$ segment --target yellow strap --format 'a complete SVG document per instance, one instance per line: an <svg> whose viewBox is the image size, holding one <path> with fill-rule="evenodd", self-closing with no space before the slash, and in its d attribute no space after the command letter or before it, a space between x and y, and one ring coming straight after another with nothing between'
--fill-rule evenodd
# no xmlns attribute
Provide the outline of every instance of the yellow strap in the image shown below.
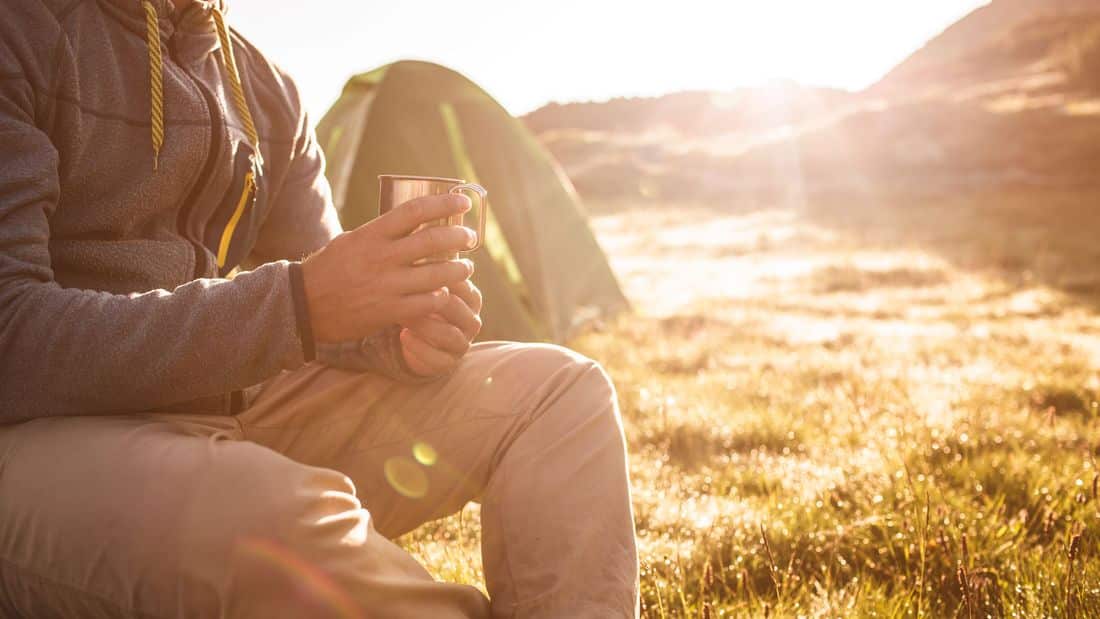
<svg viewBox="0 0 1100 619"><path fill-rule="evenodd" d="M147 28L146 37L150 75L151 138L153 150L153 166L154 170L158 169L159 157L164 141L164 135L163 66L159 22L157 9L150 0L143 0Z"/></svg>

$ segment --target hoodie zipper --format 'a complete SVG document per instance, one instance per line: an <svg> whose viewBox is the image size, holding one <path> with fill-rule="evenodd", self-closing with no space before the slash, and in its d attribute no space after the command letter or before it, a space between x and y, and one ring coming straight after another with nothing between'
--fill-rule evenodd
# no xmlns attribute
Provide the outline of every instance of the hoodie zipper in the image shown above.
<svg viewBox="0 0 1100 619"><path fill-rule="evenodd" d="M237 225L247 206L252 203L255 196L256 184L253 170L249 170L245 175L241 195L233 213L222 232L219 243L217 257L217 266L221 269L225 267L231 241Z"/></svg>

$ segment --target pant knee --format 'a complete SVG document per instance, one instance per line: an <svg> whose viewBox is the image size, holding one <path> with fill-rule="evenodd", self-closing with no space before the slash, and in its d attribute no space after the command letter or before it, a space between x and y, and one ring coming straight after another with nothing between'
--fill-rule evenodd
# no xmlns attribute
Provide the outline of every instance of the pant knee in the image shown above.
<svg viewBox="0 0 1100 619"><path fill-rule="evenodd" d="M529 351L530 358L520 362L522 367L539 369L538 375L532 377L532 388L539 388L537 383L558 384L557 392L548 400L562 399L570 405L561 407L555 414L570 416L577 425L600 418L611 423L594 425L608 432L622 435L622 425L616 391L609 375L599 363L573 350L557 345L539 344L532 345Z"/></svg>
<svg viewBox="0 0 1100 619"><path fill-rule="evenodd" d="M618 407L617 396L612 379L600 363L579 353L563 347L555 347L559 355L563 357L566 365L572 375L572 389L594 410L605 411L614 415L618 416Z"/></svg>
<svg viewBox="0 0 1100 619"><path fill-rule="evenodd" d="M340 472L302 465L252 443L238 443L227 447L231 451L201 474L208 478L196 484L183 508L189 512L182 531L179 562L183 577L218 595L220 609L233 608L255 596L271 596L291 585L292 574L286 573L290 565L302 570L315 570L334 549L363 542L369 532L369 515L360 505L351 481Z"/></svg>

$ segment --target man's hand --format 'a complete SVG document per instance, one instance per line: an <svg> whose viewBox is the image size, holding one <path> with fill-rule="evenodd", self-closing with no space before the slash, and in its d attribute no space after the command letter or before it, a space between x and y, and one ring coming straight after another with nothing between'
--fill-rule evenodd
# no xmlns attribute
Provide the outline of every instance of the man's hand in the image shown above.
<svg viewBox="0 0 1100 619"><path fill-rule="evenodd" d="M436 314L406 323L400 334L402 354L410 371L421 376L437 376L450 372L469 348L483 325L479 315L482 305L482 294L471 281L467 280L450 287L446 306Z"/></svg>
<svg viewBox="0 0 1100 619"><path fill-rule="evenodd" d="M361 339L395 323L408 323L434 313L452 312L448 287L460 288L473 272L473 262L463 259L413 265L417 260L442 253L455 253L472 247L476 241L476 232L463 226L432 226L410 235L421 224L466 212L472 205L466 196L448 194L422 197L408 202L352 231L339 235L321 250L303 262L302 269L314 338L321 343Z"/></svg>

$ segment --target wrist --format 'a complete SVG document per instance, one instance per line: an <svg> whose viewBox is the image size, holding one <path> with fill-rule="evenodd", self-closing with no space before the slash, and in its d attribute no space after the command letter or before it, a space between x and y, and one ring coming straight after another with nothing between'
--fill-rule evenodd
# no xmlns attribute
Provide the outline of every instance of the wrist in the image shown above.
<svg viewBox="0 0 1100 619"><path fill-rule="evenodd" d="M294 262L289 265L288 272L292 300L294 308L296 325L302 349L303 359L307 362L313 361L316 357L316 345L308 299L303 263Z"/></svg>
<svg viewBox="0 0 1100 619"><path fill-rule="evenodd" d="M324 342L337 342L349 339L345 334L334 332L330 312L332 305L332 299L327 300L323 297L327 289L325 278L329 276L324 270L325 264L317 259L320 255L319 253L306 258L301 261L301 271L303 298L303 302L307 310L310 331L315 345Z"/></svg>

